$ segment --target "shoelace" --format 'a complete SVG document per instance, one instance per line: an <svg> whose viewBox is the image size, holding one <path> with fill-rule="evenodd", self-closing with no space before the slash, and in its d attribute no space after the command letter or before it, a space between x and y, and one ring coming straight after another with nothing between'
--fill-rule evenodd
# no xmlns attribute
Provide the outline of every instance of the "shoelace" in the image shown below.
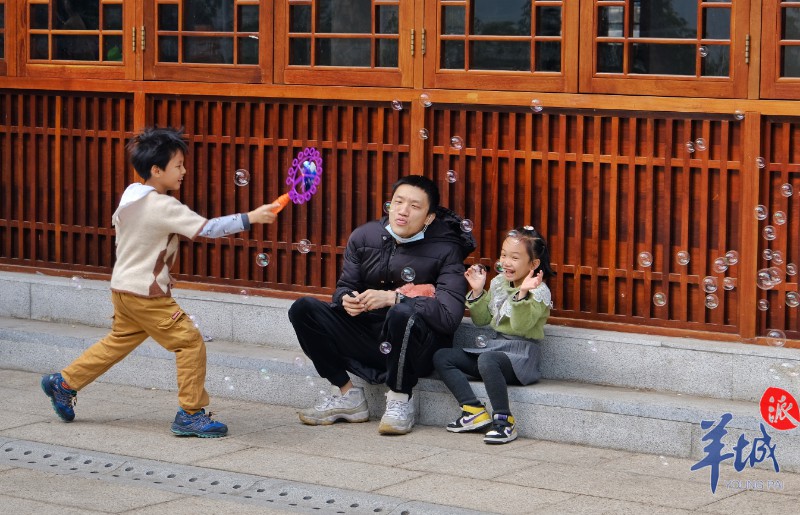
<svg viewBox="0 0 800 515"><path fill-rule="evenodd" d="M332 396L327 396L323 398L321 402L315 406L316 409L321 410L325 410L332 407L337 407L341 405L342 397L337 395L330 395Z"/></svg>
<svg viewBox="0 0 800 515"><path fill-rule="evenodd" d="M406 418L410 410L409 407L410 402L404 402L396 400L389 400L387 403L386 415L397 418Z"/></svg>
<svg viewBox="0 0 800 515"><path fill-rule="evenodd" d="M56 387L58 388L54 388L56 398L59 403L67 404L71 407L74 407L77 403L77 396L67 391L60 387Z"/></svg>

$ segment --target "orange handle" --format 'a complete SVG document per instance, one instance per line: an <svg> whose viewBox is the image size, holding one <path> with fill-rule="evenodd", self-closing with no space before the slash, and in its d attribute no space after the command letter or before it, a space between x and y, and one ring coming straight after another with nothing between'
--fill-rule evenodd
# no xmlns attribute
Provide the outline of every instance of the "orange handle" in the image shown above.
<svg viewBox="0 0 800 515"><path fill-rule="evenodd" d="M272 202L279 204L279 207L273 209L273 212L277 214L282 210L289 204L290 200L288 193L285 193Z"/></svg>

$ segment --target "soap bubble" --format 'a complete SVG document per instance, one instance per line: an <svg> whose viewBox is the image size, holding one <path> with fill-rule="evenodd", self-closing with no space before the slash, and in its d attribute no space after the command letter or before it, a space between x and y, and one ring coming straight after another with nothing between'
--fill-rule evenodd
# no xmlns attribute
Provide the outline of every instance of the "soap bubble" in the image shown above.
<svg viewBox="0 0 800 515"><path fill-rule="evenodd" d="M450 144L453 149L457 150L461 150L463 147L463 139L459 136L453 136L450 140Z"/></svg>
<svg viewBox="0 0 800 515"><path fill-rule="evenodd" d="M780 284L782 281L782 273L779 267L773 266L767 269L768 272L774 285Z"/></svg>
<svg viewBox="0 0 800 515"><path fill-rule="evenodd" d="M391 104L393 109L397 111L399 111L403 110L403 102L398 99L394 99Z"/></svg>
<svg viewBox="0 0 800 515"><path fill-rule="evenodd" d="M270 258L268 254L264 253L258 253L256 256L256 264L260 267L264 267L268 266L270 262Z"/></svg>
<svg viewBox="0 0 800 515"><path fill-rule="evenodd" d="M298 368L303 368L305 364L305 360L304 358L300 356L296 356L294 359L294 365Z"/></svg>
<svg viewBox="0 0 800 515"><path fill-rule="evenodd" d="M712 267L715 272L720 273L724 273L728 268L728 260L724 257L719 257L715 259Z"/></svg>
<svg viewBox="0 0 800 515"><path fill-rule="evenodd" d="M391 203L390 201L386 201L383 205L383 209L384 213L389 214L391 210Z"/></svg>
<svg viewBox="0 0 800 515"><path fill-rule="evenodd" d="M719 304L719 300L716 294L707 294L705 298L705 306L709 309L713 309L717 308Z"/></svg>
<svg viewBox="0 0 800 515"><path fill-rule="evenodd" d="M784 261L782 252L778 250L772 252L772 260L773 264L779 265L783 264Z"/></svg>
<svg viewBox="0 0 800 515"><path fill-rule="evenodd" d="M261 368L259 372L259 374L262 380L268 381L270 380L270 376L268 370L265 368Z"/></svg>
<svg viewBox="0 0 800 515"><path fill-rule="evenodd" d="M690 141L685 143L686 151L689 153L694 153L695 151L694 143Z"/></svg>
<svg viewBox="0 0 800 515"><path fill-rule="evenodd" d="M246 299L249 297L249 292L245 289L240 290L240 295Z"/></svg>
<svg viewBox="0 0 800 515"><path fill-rule="evenodd" d="M401 277L403 281L408 282L413 282L415 278L415 270L410 267L406 267L402 269L401 273Z"/></svg>
<svg viewBox="0 0 800 515"><path fill-rule="evenodd" d="M230 382L231 380L231 378L226 376L225 378L224 376L224 381L226 382Z"/></svg>
<svg viewBox="0 0 800 515"><path fill-rule="evenodd" d="M382 354L387 355L391 352L392 348L392 345L387 341L383 341L379 346L379 350Z"/></svg>
<svg viewBox="0 0 800 515"><path fill-rule="evenodd" d="M786 274L790 276L794 276L797 274L798 270L797 265L794 263L788 263L786 266Z"/></svg>
<svg viewBox="0 0 800 515"><path fill-rule="evenodd" d="M767 208L763 205L757 205L754 211L756 219L759 220L764 220L768 217Z"/></svg>
<svg viewBox="0 0 800 515"><path fill-rule="evenodd" d="M725 277L723 280L723 289L727 291L731 291L731 290L735 289L736 283L736 279L732 277Z"/></svg>
<svg viewBox="0 0 800 515"><path fill-rule="evenodd" d="M590 351L596 353L598 349L597 350L596 342L592 340L588 340L587 343L588 346Z"/></svg>
<svg viewBox="0 0 800 515"><path fill-rule="evenodd" d="M429 132L427 129L423 128L421 128L418 133L420 139L427 140L429 137Z"/></svg>
<svg viewBox="0 0 800 515"><path fill-rule="evenodd" d="M785 224L787 220L786 217L786 213L782 211L776 211L773 215L773 221L775 225L781 225Z"/></svg>
<svg viewBox="0 0 800 515"><path fill-rule="evenodd" d="M771 225L768 225L763 228L762 232L764 239L768 240L769 241L775 240L777 236L776 234L775 227Z"/></svg>
<svg viewBox="0 0 800 515"><path fill-rule="evenodd" d="M475 344L477 348L485 348L487 345L487 338L483 335L478 335L475 339Z"/></svg>
<svg viewBox="0 0 800 515"><path fill-rule="evenodd" d="M745 112L741 110L735 110L734 115L734 117L735 119L740 121L744 119L745 117Z"/></svg>
<svg viewBox="0 0 800 515"><path fill-rule="evenodd" d="M707 47L705 46L700 46L698 50L700 56L704 58L707 57L709 52Z"/></svg>
<svg viewBox="0 0 800 515"><path fill-rule="evenodd" d="M772 250L768 248L766 248L762 251L762 255L763 259L768 261L772 259L773 255Z"/></svg>
<svg viewBox="0 0 800 515"><path fill-rule="evenodd" d="M458 177L456 172L453 170L448 170L446 173L446 178L448 183L452 183L451 184L456 182Z"/></svg>
<svg viewBox="0 0 800 515"><path fill-rule="evenodd" d="M687 265L690 261L690 255L688 251L682 250L677 252L676 256L676 260L679 265Z"/></svg>
<svg viewBox="0 0 800 515"><path fill-rule="evenodd" d="M757 306L760 311L766 311L769 309L770 305L769 301L766 299L759 299L757 303Z"/></svg>
<svg viewBox="0 0 800 515"><path fill-rule="evenodd" d="M717 291L718 287L717 278L713 276L705 276L702 282L703 290L707 293L713 293Z"/></svg>
<svg viewBox="0 0 800 515"><path fill-rule="evenodd" d="M730 250L725 253L725 258L729 266L732 266L737 264L739 260L739 255L738 251L734 250Z"/></svg>
<svg viewBox="0 0 800 515"><path fill-rule="evenodd" d="M305 239L301 239L296 245L297 249L300 253L305 254L309 253L311 248L311 243L309 240Z"/></svg>
<svg viewBox="0 0 800 515"><path fill-rule="evenodd" d="M764 268L757 271L757 285L760 289L764 290L768 290L774 287L775 284L769 270Z"/></svg>
<svg viewBox="0 0 800 515"><path fill-rule="evenodd" d="M786 338L784 331L777 329L772 329L767 332L767 344L771 346L780 347L784 347Z"/></svg>
<svg viewBox="0 0 800 515"><path fill-rule="evenodd" d="M697 138L695 141L695 146L697 150L701 151L705 151L707 148L706 140L703 138Z"/></svg>
<svg viewBox="0 0 800 515"><path fill-rule="evenodd" d="M660 461L663 466L668 466L669 464L665 456L659 456Z"/></svg>
<svg viewBox="0 0 800 515"><path fill-rule="evenodd" d="M650 267L653 263L653 258L651 252L643 251L638 256L638 261L641 267Z"/></svg>
<svg viewBox="0 0 800 515"><path fill-rule="evenodd" d="M81 277L79 276L73 276L71 280L72 284L73 287L78 290L81 290L83 286L83 281Z"/></svg>
<svg viewBox="0 0 800 515"><path fill-rule="evenodd" d="M781 194L785 197L791 197L793 193L793 188L791 184L789 183L783 183L781 187Z"/></svg>
<svg viewBox="0 0 800 515"><path fill-rule="evenodd" d="M500 260L497 260L495 264L495 271L498 273L503 273L503 269L504 271L502 264Z"/></svg>
<svg viewBox="0 0 800 515"><path fill-rule="evenodd" d="M796 307L800 306L800 293L794 291L786 292L785 300L786 304L790 307Z"/></svg>
<svg viewBox="0 0 800 515"><path fill-rule="evenodd" d="M471 232L473 229L473 223L470 219L465 219L460 223L462 231L467 232Z"/></svg>
<svg viewBox="0 0 800 515"><path fill-rule="evenodd" d="M421 93L419 97L419 101L422 106L426 108L428 108L432 106L432 102L429 94L427 93Z"/></svg>
<svg viewBox="0 0 800 515"><path fill-rule="evenodd" d="M234 183L238 186L242 187L248 185L250 181L250 174L248 170L242 169L237 169L234 173Z"/></svg>
<svg viewBox="0 0 800 515"><path fill-rule="evenodd" d="M758 168L762 169L766 167L766 160L762 157L757 157L755 161Z"/></svg>
<svg viewBox="0 0 800 515"><path fill-rule="evenodd" d="M653 296L653 302L656 306L661 307L665 306L667 301L666 299L666 295L664 293L660 292L656 292Z"/></svg>
<svg viewBox="0 0 800 515"><path fill-rule="evenodd" d="M532 99L530 104L530 108L533 112L538 113L542 112L543 108L541 101L538 99Z"/></svg>

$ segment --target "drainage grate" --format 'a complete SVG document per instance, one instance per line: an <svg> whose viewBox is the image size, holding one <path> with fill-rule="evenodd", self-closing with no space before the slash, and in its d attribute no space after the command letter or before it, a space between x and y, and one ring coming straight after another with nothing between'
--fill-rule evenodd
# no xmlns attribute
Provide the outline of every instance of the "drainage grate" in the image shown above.
<svg viewBox="0 0 800 515"><path fill-rule="evenodd" d="M0 463L15 467L34 469L59 474L72 474L122 484L165 490L186 495L205 496L261 506L268 506L299 512L350 514L380 514L407 515L452 513L453 507L413 501L392 497L212 469L182 465L83 450L22 440L8 441L0 447ZM458 509L458 513L467 513L466 509Z"/></svg>

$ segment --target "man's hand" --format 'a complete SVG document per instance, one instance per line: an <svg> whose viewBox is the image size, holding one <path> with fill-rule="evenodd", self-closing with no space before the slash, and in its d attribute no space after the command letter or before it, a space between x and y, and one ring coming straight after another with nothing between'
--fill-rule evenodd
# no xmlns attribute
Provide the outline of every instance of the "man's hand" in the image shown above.
<svg viewBox="0 0 800 515"><path fill-rule="evenodd" d="M248 217L251 224L270 224L274 222L277 217L276 213L271 211L280 205L276 203L271 204L266 204L259 207L248 213Z"/></svg>
<svg viewBox="0 0 800 515"><path fill-rule="evenodd" d="M370 289L360 293L354 292L355 297L352 297L348 294L342 297L342 304L346 312L352 316L355 316L362 313L391 306L395 304L395 292L388 290L378 290Z"/></svg>

